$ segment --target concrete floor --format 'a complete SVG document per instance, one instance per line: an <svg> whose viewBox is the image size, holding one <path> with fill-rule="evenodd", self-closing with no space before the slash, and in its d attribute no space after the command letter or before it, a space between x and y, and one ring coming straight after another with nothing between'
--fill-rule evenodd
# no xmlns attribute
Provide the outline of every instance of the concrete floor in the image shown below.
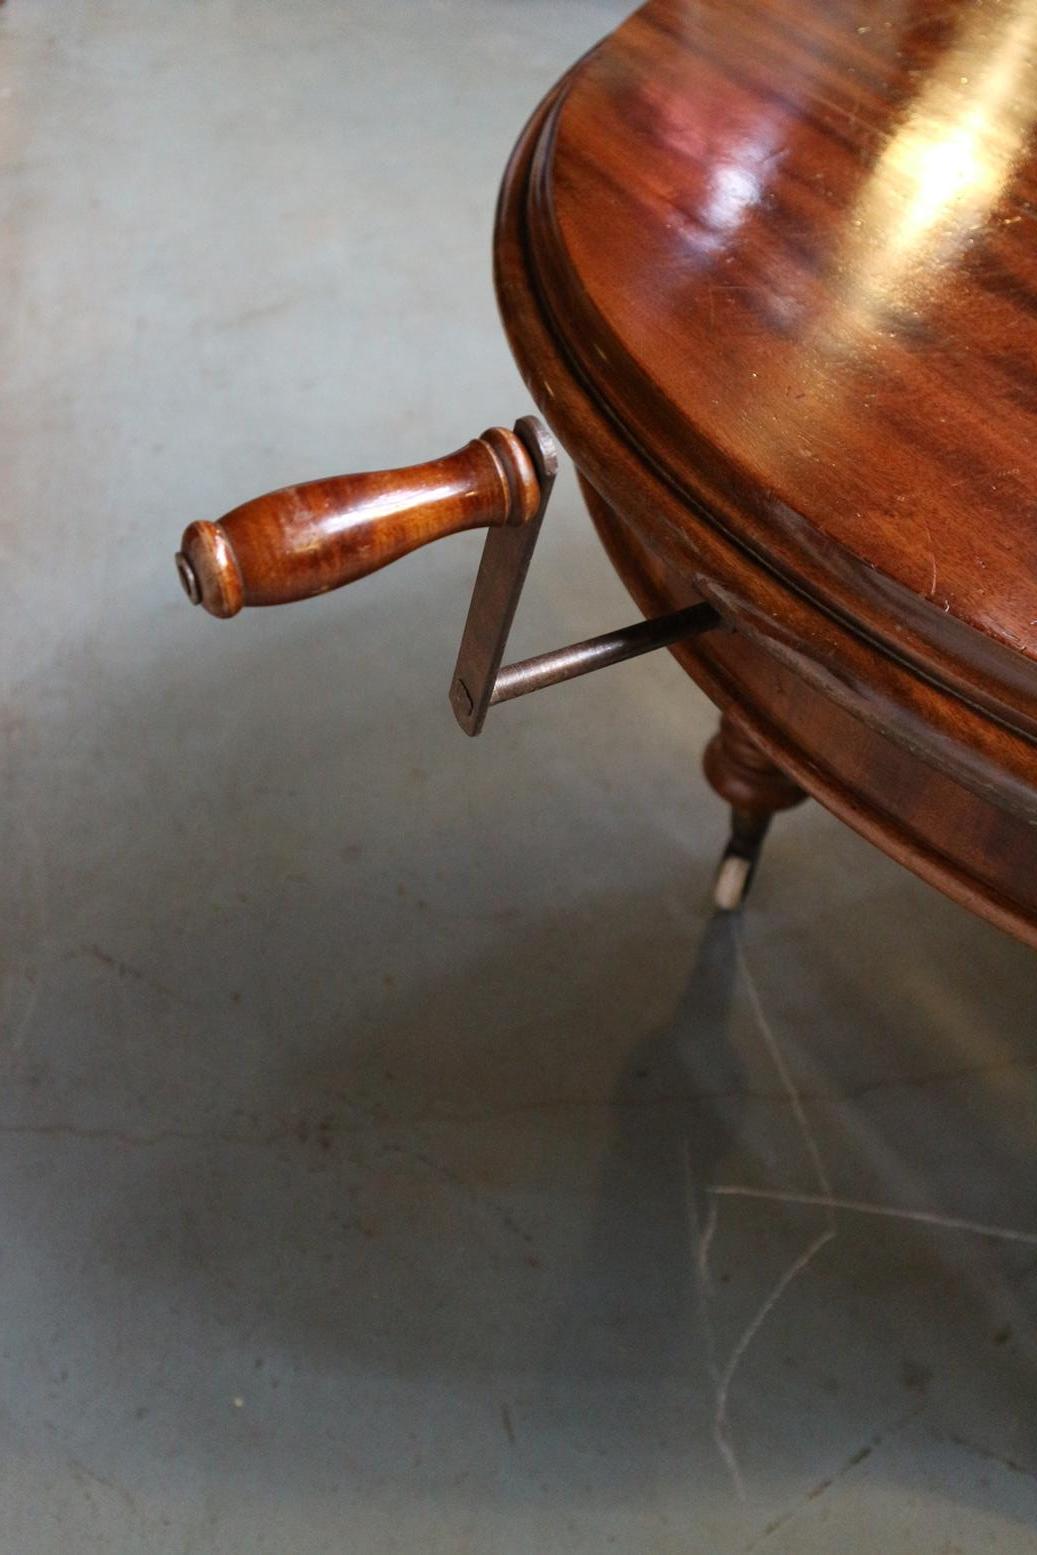
<svg viewBox="0 0 1037 1555"><path fill-rule="evenodd" d="M558 73L623 13L621 0L10 1L0 14L4 309L2 450L4 1027L0 1097L0 1552L429 1555L882 1551L884 1555L1037 1550L1037 1248L1035 959L887 862L814 806L779 823L743 926L710 920L707 890L726 820L696 770L713 713L665 655L499 710L479 743L456 732L444 696L480 542L467 536L419 555L337 597L219 625L186 607L170 559L182 525L287 480L430 457L529 407L495 320L487 242L498 175L523 118ZM630 618L566 476L533 572L513 647L527 653Z"/></svg>

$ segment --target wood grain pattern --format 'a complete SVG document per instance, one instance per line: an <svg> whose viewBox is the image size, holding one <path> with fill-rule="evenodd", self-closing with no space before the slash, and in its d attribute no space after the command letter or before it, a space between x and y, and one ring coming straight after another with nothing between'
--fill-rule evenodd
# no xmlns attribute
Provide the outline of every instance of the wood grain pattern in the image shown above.
<svg viewBox="0 0 1037 1555"><path fill-rule="evenodd" d="M768 818L779 811L794 807L807 797L806 792L780 769L746 733L742 726L726 712L721 718L719 729L707 746L703 758L703 770L712 787L735 811Z"/></svg>
<svg viewBox="0 0 1037 1555"><path fill-rule="evenodd" d="M933 886L1016 937L1037 947L1037 827L948 777L824 695L743 634L729 631L670 650L709 697L797 784L865 838ZM654 552L639 526L628 524L585 484L584 488L592 518L614 565L647 615L667 610L684 587L680 574Z"/></svg>
<svg viewBox="0 0 1037 1555"><path fill-rule="evenodd" d="M595 493L594 515L615 564L644 610L665 610L697 589L739 630L674 652L697 679L791 777L896 858L1009 930L1037 943L1037 652L1034 551L1037 463L1030 394L1037 380L1031 207L1029 29L1037 4L1002 4L983 26L973 0L905 6L890 0L732 0L653 0L570 73L526 126L503 185L494 253L501 315L528 387Z"/></svg>
<svg viewBox="0 0 1037 1555"><path fill-rule="evenodd" d="M437 539L468 529L528 522L537 512L540 500L539 483L529 452L513 431L493 427L455 453L425 464L398 470L342 476L284 488L243 504L215 523L200 521L187 526L176 560L187 596L217 617L229 618L246 606L272 606L312 597L350 583Z"/></svg>
<svg viewBox="0 0 1037 1555"><path fill-rule="evenodd" d="M676 657L726 713L726 737L712 748L712 776L756 819L807 791L916 873L1008 930L1037 945L1037 247L1032 238L1037 209L1037 0L652 0L570 72L529 121L501 189L494 266L503 322L530 392L580 469L592 516L615 566L647 614L706 599L735 630L676 646ZM187 531L180 565L186 589L216 615L338 588L438 536L483 525L527 522L539 506L535 473L519 441L499 428L447 458L419 468L290 487Z"/></svg>
<svg viewBox="0 0 1037 1555"><path fill-rule="evenodd" d="M1033 242L1037 182L1031 136L1037 105L1035 0L914 4L876 0L653 0L571 75L541 139L529 191L529 229L542 295L572 358L649 457L767 565L895 653L1029 733L1037 733L1037 438L1037 245Z"/></svg>

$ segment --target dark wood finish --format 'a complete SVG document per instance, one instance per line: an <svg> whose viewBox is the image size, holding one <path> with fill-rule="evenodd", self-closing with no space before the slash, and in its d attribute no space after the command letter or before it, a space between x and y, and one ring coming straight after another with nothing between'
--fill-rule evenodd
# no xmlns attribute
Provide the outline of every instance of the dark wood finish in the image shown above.
<svg viewBox="0 0 1037 1555"><path fill-rule="evenodd" d="M966 0L652 0L570 75L545 127L528 191L528 231L542 296L571 357L626 431L689 499L707 503L713 520L775 572L941 682L973 694L1018 726L1037 732L1037 532L1034 521L1037 480L1037 247L1033 240L1035 170L1029 136L1037 110L1037 4L1007 0L993 12Z"/></svg>
<svg viewBox="0 0 1037 1555"><path fill-rule="evenodd" d="M763 645L818 690L983 794L994 791L1020 814L1037 819L1037 768L1033 739L915 670L858 630L764 566L738 538L735 513L722 523L711 508L684 495L628 435L599 396L598 388L575 369L566 340L540 297L540 277L526 239L530 164L559 98L554 98L530 124L514 158L504 187L496 245L498 293L510 342L531 391L588 480L665 560L684 590L697 586L742 633ZM690 484L700 467L696 449L689 449L687 479Z"/></svg>
<svg viewBox="0 0 1037 1555"><path fill-rule="evenodd" d="M721 709L732 708L757 745L814 798L873 843L934 886L1023 940L1037 945L1037 826L957 783L840 706L742 632L728 632L671 650L687 671ZM685 580L649 548L635 528L612 511L584 479L582 485L594 523L614 565L647 615L669 608L674 598L687 596Z"/></svg>
<svg viewBox="0 0 1037 1555"><path fill-rule="evenodd" d="M718 730L706 748L703 759L704 772L712 787L737 813L769 819L775 813L796 806L807 797L806 792L779 768L728 711L722 715Z"/></svg>
<svg viewBox="0 0 1037 1555"><path fill-rule="evenodd" d="M737 629L673 650L699 682L797 783L919 874L1017 934L1037 943L1037 448L1037 251L1030 236L1035 169L1027 133L1037 108L1027 38L1037 38L1037 4L911 3L877 0L652 0L572 71L529 122L504 181L495 243L502 320L529 389L590 485L592 514L618 570L645 611L668 610L697 590Z"/></svg>
<svg viewBox="0 0 1037 1555"><path fill-rule="evenodd" d="M773 810L807 792L916 873L1010 931L1037 945L1037 186L1037 0L651 0L566 76L533 116L517 146L502 188L494 250L501 317L529 391L578 466L593 520L616 568L649 616L707 601L729 627L671 650L730 719L706 759L710 776L736 807L744 862ZM439 535L482 525L529 523L540 498L526 450L501 429L444 460L418 469L293 487L187 531L180 568L187 591L218 615L339 587Z"/></svg>
<svg viewBox="0 0 1037 1555"><path fill-rule="evenodd" d="M244 607L277 605L308 598L350 583L437 539L468 529L528 523L538 511L541 488L528 450L515 433L498 426L449 456L412 468L320 480L275 491L241 505L216 523L196 522L186 528L176 562L187 596L217 617L230 618Z"/></svg>

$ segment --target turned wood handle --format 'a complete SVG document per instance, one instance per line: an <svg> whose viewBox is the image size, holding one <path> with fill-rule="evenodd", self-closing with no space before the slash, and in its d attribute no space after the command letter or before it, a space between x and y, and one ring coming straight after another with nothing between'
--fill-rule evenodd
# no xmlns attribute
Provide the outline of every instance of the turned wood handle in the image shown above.
<svg viewBox="0 0 1037 1555"><path fill-rule="evenodd" d="M337 477L289 487L263 495L231 511L217 522L194 522L185 530L176 563L187 596L216 617L232 617L245 606L278 605L322 594L363 577L431 541L468 529L529 522L540 508L540 485L531 455L516 433L496 426L451 455L411 468Z"/></svg>

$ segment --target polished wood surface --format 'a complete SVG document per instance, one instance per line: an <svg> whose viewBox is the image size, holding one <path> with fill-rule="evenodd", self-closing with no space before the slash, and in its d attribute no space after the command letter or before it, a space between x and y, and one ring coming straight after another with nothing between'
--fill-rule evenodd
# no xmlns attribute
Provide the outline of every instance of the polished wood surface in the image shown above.
<svg viewBox="0 0 1037 1555"><path fill-rule="evenodd" d="M230 618L246 606L273 606L312 597L357 580L434 540L465 530L529 522L540 506L540 484L528 450L512 430L492 428L451 455L406 469L340 476L285 488L246 502L215 523L197 520L185 529L176 563L187 596L217 617Z"/></svg>
<svg viewBox="0 0 1037 1555"><path fill-rule="evenodd" d="M905 864L1012 931L1037 942L1037 519L1033 409L1037 401L1037 257L1032 246L1031 47L1037 5L875 0L652 0L567 76L526 127L504 182L495 244L501 317L528 386L592 489L592 513L618 569L646 611L707 597L737 630L675 652L703 686L792 778Z"/></svg>
<svg viewBox="0 0 1037 1555"><path fill-rule="evenodd" d="M1017 937L1037 946L1037 828L988 796L981 796L946 775L817 689L745 632L724 632L705 642L678 646L673 651L685 669L739 728L804 790L875 845L940 890ZM667 610L675 599L687 597L683 576L653 551L640 527L625 522L585 485L591 515L613 563L646 614Z"/></svg>
<svg viewBox="0 0 1037 1555"><path fill-rule="evenodd" d="M768 565L940 679L976 693L1020 727L1037 730L1037 439L1033 438L1037 355L1037 171L1030 137L1037 108L1037 4L1032 0L940 0L652 0L572 75L540 145L530 193L531 228L545 296L572 356L650 457Z"/></svg>
<svg viewBox="0 0 1037 1555"><path fill-rule="evenodd" d="M1000 926L1037 945L1037 320L1036 0L652 0L572 69L529 120L506 173L495 235L495 273L503 323L531 394L578 467L593 521L612 561L647 616L703 605L726 627L671 650L725 714L706 772L735 812L726 861L750 866L771 814L811 794L899 862ZM467 527L536 523L541 491L523 443L499 428L446 459L419 468L289 487L187 531L179 564L187 593L215 614L307 597L353 580L428 541ZM746 870L717 894L736 904Z"/></svg>
<svg viewBox="0 0 1037 1555"><path fill-rule="evenodd" d="M747 735L744 729L728 712L721 717L719 728L706 748L703 759L703 768L712 787L737 812L769 818L777 812L796 806L807 797L806 792L769 759L760 746Z"/></svg>

